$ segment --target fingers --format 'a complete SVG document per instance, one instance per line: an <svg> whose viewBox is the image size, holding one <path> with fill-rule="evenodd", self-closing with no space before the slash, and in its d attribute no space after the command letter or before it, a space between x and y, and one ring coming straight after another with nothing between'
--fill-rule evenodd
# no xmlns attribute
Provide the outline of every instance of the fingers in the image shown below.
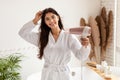
<svg viewBox="0 0 120 80"><path fill-rule="evenodd" d="M37 24L39 20L40 20L42 15L42 11L38 11L35 16L33 20L33 23L36 24Z"/></svg>
<svg viewBox="0 0 120 80"><path fill-rule="evenodd" d="M86 46L90 43L87 41L83 41L80 43L84 46Z"/></svg>
<svg viewBox="0 0 120 80"><path fill-rule="evenodd" d="M82 41L88 41L90 39L88 38L81 38Z"/></svg>
<svg viewBox="0 0 120 80"><path fill-rule="evenodd" d="M81 44L84 46L88 46L89 44L89 38L81 38Z"/></svg>
<svg viewBox="0 0 120 80"><path fill-rule="evenodd" d="M42 11L40 11L36 13L39 15L42 15Z"/></svg>
<svg viewBox="0 0 120 80"><path fill-rule="evenodd" d="M38 11L36 14L36 17L41 17L42 13L42 11Z"/></svg>
<svg viewBox="0 0 120 80"><path fill-rule="evenodd" d="M81 43L85 44L89 43L89 41L82 41Z"/></svg>

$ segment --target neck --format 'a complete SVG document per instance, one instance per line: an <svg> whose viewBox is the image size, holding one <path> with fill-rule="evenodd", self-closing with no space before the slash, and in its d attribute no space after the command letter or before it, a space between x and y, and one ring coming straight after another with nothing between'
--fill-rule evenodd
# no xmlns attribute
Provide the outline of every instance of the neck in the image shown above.
<svg viewBox="0 0 120 80"><path fill-rule="evenodd" d="M58 29L52 29L52 34L55 35L59 35L60 31L61 31L60 28L56 28Z"/></svg>

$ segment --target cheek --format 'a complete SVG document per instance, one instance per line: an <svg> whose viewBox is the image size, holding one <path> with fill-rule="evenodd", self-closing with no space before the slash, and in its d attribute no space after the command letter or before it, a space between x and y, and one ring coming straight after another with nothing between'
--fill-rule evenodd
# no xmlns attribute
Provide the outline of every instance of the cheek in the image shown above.
<svg viewBox="0 0 120 80"><path fill-rule="evenodd" d="M49 22L47 21L45 21L45 23L50 29L51 27L49 26Z"/></svg>
<svg viewBox="0 0 120 80"><path fill-rule="evenodd" d="M47 21L45 21L45 24L48 25L50 23Z"/></svg>

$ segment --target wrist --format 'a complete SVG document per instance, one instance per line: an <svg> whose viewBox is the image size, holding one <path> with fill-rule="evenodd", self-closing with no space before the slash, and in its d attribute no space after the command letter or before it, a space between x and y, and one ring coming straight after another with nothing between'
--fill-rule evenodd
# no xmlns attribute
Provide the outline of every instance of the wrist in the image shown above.
<svg viewBox="0 0 120 80"><path fill-rule="evenodd" d="M37 22L39 22L35 19L32 20L35 25L37 25Z"/></svg>

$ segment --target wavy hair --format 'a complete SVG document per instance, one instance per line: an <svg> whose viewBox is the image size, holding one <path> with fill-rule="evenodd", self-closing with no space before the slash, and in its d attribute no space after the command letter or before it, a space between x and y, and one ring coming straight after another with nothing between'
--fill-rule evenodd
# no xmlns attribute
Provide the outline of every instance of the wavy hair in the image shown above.
<svg viewBox="0 0 120 80"><path fill-rule="evenodd" d="M41 22L39 29L40 31L41 29L41 32L39 38L38 47L39 45L39 51L38 58L41 59L42 59L44 52L44 50L48 42L49 38L49 32L52 30L46 25L45 21L45 17L47 13L52 13L58 16L59 18L58 24L60 29L63 29L63 25L59 14L58 15L57 11L52 8L47 8L42 11Z"/></svg>

